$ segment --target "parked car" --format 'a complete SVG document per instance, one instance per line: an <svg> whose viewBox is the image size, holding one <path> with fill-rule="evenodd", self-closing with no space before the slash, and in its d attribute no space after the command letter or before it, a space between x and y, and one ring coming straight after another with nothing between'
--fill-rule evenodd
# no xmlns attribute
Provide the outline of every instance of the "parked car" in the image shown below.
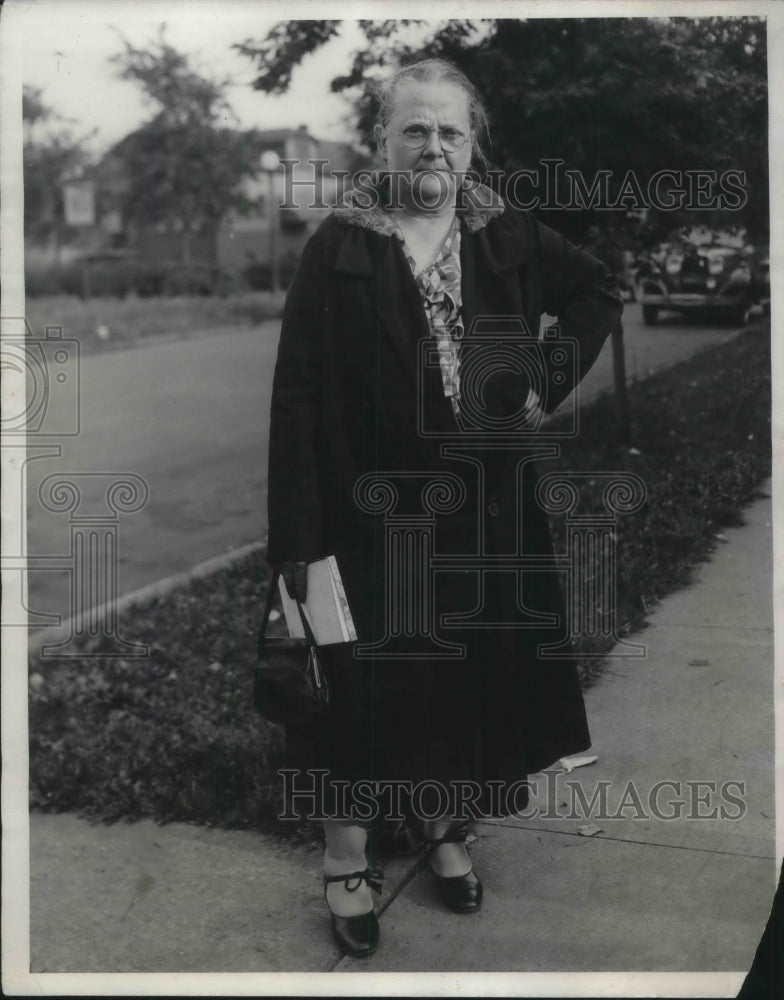
<svg viewBox="0 0 784 1000"><path fill-rule="evenodd" d="M738 325L745 324L754 312L770 308L769 262L766 250L761 251L749 244L743 235L692 229L638 257L636 272L637 299L642 303L643 320L646 325L655 325L661 310L674 310L689 314L709 312Z"/></svg>

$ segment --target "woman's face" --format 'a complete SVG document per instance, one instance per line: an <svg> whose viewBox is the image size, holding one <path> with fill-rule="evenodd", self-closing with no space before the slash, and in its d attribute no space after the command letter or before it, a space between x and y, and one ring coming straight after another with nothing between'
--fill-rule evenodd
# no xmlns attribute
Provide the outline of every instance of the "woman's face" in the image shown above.
<svg viewBox="0 0 784 1000"><path fill-rule="evenodd" d="M454 203L454 195L470 163L472 148L468 97L458 85L443 81L428 83L417 81L406 81L398 86L387 126L377 126L377 136L389 170L411 172L411 183L404 177L399 188L409 210L422 214L450 210ZM467 140L461 148L453 151L444 150L439 137L439 129L453 130L463 134ZM431 130L424 145L417 149L408 148L401 132L414 133L423 127Z"/></svg>

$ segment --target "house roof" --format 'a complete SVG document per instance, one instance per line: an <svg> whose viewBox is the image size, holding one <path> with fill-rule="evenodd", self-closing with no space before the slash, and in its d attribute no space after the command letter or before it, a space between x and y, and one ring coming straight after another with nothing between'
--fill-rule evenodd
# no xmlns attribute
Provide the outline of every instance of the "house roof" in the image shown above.
<svg viewBox="0 0 784 1000"><path fill-rule="evenodd" d="M286 139L294 137L306 138L314 142L320 142L315 137L310 134L304 126L300 126L298 129L288 128L284 128L260 130L256 129L250 130L262 141L272 143L284 142Z"/></svg>
<svg viewBox="0 0 784 1000"><path fill-rule="evenodd" d="M297 128L253 129L248 131L258 145L259 154L266 149L277 147L281 154L287 140L292 139L306 140L315 145L317 157L328 160L326 168L327 173L338 170L351 172L361 166L367 165L365 156L347 141L320 140L309 133L304 125ZM111 187L123 188L125 179L121 155L125 148L133 143L136 136L142 129L138 129L128 134L111 147L98 162L89 171L89 175L101 183L108 183ZM228 133L236 130L223 129Z"/></svg>
<svg viewBox="0 0 784 1000"><path fill-rule="evenodd" d="M362 166L370 166L370 160L366 155L355 148L348 142L340 142L322 140L318 142L320 156L328 161L328 171L343 170L353 171Z"/></svg>

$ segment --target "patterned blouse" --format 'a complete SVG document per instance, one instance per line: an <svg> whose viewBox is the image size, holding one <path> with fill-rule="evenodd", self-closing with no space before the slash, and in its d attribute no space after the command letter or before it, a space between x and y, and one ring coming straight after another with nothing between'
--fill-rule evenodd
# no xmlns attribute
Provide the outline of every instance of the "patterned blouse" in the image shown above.
<svg viewBox="0 0 784 1000"><path fill-rule="evenodd" d="M436 339L445 396L449 399L456 417L459 413L460 385L459 367L460 343L464 333L462 318L461 273L460 255L461 237L459 218L455 216L452 226L433 262L417 274L417 265L398 226L396 234L422 297L432 336Z"/></svg>

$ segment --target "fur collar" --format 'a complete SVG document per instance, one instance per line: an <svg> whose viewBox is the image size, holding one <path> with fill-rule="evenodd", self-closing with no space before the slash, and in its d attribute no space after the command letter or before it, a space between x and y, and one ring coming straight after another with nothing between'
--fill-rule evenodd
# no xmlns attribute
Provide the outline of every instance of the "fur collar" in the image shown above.
<svg viewBox="0 0 784 1000"><path fill-rule="evenodd" d="M396 230L392 216L382 206L385 200L381 183L371 188L355 188L348 191L334 210L333 214L337 221L343 223L367 229L385 236L392 236ZM469 232L475 232L485 227L489 221L504 212L505 206L502 198L483 183L463 193L463 204L458 210Z"/></svg>

